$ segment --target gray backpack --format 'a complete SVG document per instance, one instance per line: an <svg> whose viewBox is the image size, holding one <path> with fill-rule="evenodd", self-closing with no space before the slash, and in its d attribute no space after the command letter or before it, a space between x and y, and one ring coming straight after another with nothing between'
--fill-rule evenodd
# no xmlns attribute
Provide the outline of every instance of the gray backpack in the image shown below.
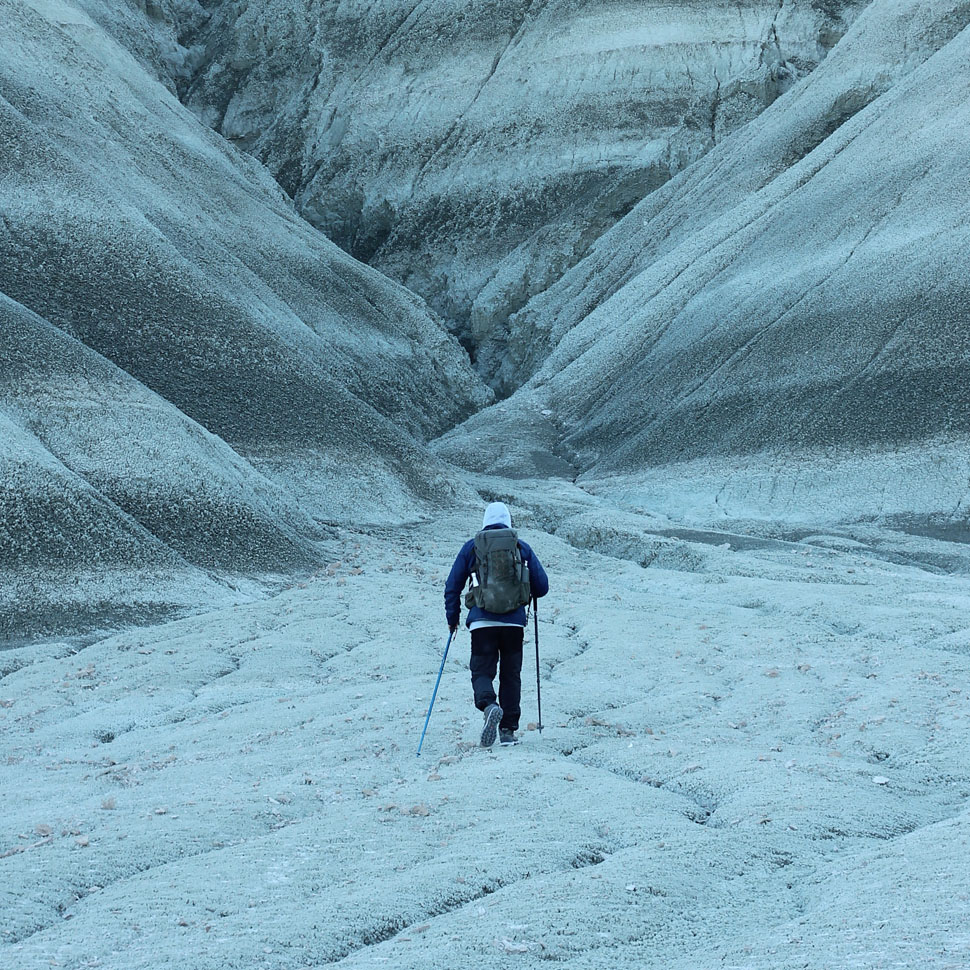
<svg viewBox="0 0 970 970"><path fill-rule="evenodd" d="M531 587L528 565L523 559L515 531L509 528L483 530L475 536L476 565L470 578L471 585L465 597L465 607L477 606L489 612L499 614L510 613L531 600Z"/></svg>

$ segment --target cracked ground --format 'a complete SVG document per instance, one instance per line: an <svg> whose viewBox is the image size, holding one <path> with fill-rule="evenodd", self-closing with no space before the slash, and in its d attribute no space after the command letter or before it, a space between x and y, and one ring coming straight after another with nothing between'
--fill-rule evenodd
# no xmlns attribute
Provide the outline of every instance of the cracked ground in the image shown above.
<svg viewBox="0 0 970 970"><path fill-rule="evenodd" d="M516 513L521 532L547 566L553 588L539 608L543 733L536 728L534 627L526 635L522 745L480 749L480 716L470 702L467 631L452 645L420 759L415 754L446 638L441 589L453 557L476 524L477 510L410 527L345 535L343 558L274 597L87 642L51 642L0 653L0 715L5 743L0 771L0 962L4 967L221 968L542 966L696 968L965 967L970 957L968 706L970 659L967 581L829 542L691 542L654 536L648 552L636 548L634 521L586 496L580 509L597 527L571 531L550 514L550 494L522 495Z"/></svg>

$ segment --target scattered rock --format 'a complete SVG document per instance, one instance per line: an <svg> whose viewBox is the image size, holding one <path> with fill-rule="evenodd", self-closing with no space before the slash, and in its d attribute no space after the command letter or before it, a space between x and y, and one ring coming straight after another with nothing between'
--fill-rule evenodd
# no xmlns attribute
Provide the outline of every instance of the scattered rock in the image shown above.
<svg viewBox="0 0 970 970"><path fill-rule="evenodd" d="M494 941L496 947L508 953L527 953L530 949L530 944L523 942L518 942L510 940L506 938L501 938L503 939Z"/></svg>

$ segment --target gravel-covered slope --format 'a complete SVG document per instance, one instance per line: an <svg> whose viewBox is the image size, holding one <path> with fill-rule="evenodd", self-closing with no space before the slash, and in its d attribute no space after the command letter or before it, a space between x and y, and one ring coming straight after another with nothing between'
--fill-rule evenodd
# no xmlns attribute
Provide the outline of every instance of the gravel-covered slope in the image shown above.
<svg viewBox="0 0 970 970"><path fill-rule="evenodd" d="M967 433L970 300L967 291L968 164L962 147L970 116L967 111L970 4L949 1L928 7L903 0L878 0L814 75L631 214L602 242L592 266L563 283L559 308L548 304L535 314L558 343L532 380L515 398L476 417L440 444L441 451L474 466L489 451L475 435L511 436L517 428L591 478L694 459L704 461L766 451L795 454L839 453L960 437ZM518 444L518 473L528 473L529 445ZM535 337L523 323L522 344ZM935 475L927 456L924 478ZM873 497L859 494L860 508Z"/></svg>
<svg viewBox="0 0 970 970"><path fill-rule="evenodd" d="M0 294L0 327L4 348L0 360L0 414L4 423L4 455L0 476L0 558L5 595L0 600L0 639L45 630L84 627L88 622L118 619L126 600L137 617L136 601L146 599L160 609L214 596L214 583L201 570L212 569L231 574L272 573L307 567L320 558L313 540L321 531L286 491L257 473L227 445L98 354Z"/></svg>
<svg viewBox="0 0 970 970"><path fill-rule="evenodd" d="M0 402L5 426L1 550L5 568L30 572L52 607L65 590L59 570L83 564L88 578L68 598L97 600L108 577L107 560L185 570L190 562L236 573L275 572L310 562L320 522L414 518L422 504L449 501L460 488L421 442L476 410L490 396L461 349L417 297L349 257L301 219L266 171L202 124L139 62L73 3L0 0ZM209 580L184 580L178 602L209 596ZM171 595L131 579L129 601ZM116 605L125 601L124 580L111 594ZM28 547L37 550L37 561L22 560Z"/></svg>
<svg viewBox="0 0 970 970"><path fill-rule="evenodd" d="M672 3L484 0L463 4L389 1L369 5L278 0L258 4L228 0L213 7L209 24L201 30L186 19L186 70L195 77L183 98L214 128L266 163L308 218L342 246L424 296L478 353L479 368L489 376L498 369L508 315L560 276L629 208L758 112L818 63L865 3L758 0Z"/></svg>
<svg viewBox="0 0 970 970"><path fill-rule="evenodd" d="M141 620L170 610L227 600L226 593L203 572L193 568L52 455L41 442L0 408L0 642L6 646L24 637Z"/></svg>
<svg viewBox="0 0 970 970"><path fill-rule="evenodd" d="M223 442L95 352L23 308L0 296L0 327L5 351L0 359L0 407L8 418L27 430L59 461L179 555L203 566L273 570L311 559L307 536L313 533L312 521L283 489L262 477ZM33 544L42 551L46 545L34 528ZM9 562L12 550L5 550L4 560Z"/></svg>
<svg viewBox="0 0 970 970"><path fill-rule="evenodd" d="M205 128L85 15L69 5L4 2L2 48L3 224L0 228L0 290L110 359L245 454L257 458L300 450L327 452L345 449L403 465L406 457L421 465L413 442L448 426L487 399L459 347L411 294L350 259L302 221L264 170Z"/></svg>

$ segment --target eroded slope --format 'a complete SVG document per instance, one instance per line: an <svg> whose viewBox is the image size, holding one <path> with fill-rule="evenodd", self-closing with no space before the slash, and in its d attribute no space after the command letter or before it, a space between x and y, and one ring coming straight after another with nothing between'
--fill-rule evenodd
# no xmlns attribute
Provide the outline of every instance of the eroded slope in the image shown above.
<svg viewBox="0 0 970 970"><path fill-rule="evenodd" d="M187 32L205 51L192 50L194 79L183 97L211 126L267 164L305 216L346 249L426 297L471 347L483 374L495 376L502 357L507 317L582 257L593 241L636 203L761 110L818 63L865 3L760 0L662 3L484 0L469 4L389 2L367 5L281 0L256 4L231 1L217 5L206 28Z"/></svg>
<svg viewBox="0 0 970 970"><path fill-rule="evenodd" d="M518 320L519 366L538 371L514 398L483 413L441 442L441 451L481 470L497 452L503 464L492 469L524 475L547 460L558 461L564 472L600 478L664 467L671 481L680 473L668 466L693 460L690 481L706 476L714 484L709 508L715 515L719 488L732 489L732 473L744 460L748 484L765 471L746 508L768 507L784 492L797 492L806 516L830 513L809 485L839 467L844 477L855 454L859 470L876 450L872 474L861 472L839 502L839 514L871 513L887 495L886 508L931 511L913 489L921 477L942 519L959 518L965 481L938 488L939 467L956 468L966 432L970 313L966 283L967 165L960 144L965 129L970 7L958 1L932 5L882 0L869 8L819 69L750 124L639 206L598 244L596 252ZM905 450L905 476L886 475L885 455ZM537 330L555 347L543 360L534 343Z"/></svg>
<svg viewBox="0 0 970 970"><path fill-rule="evenodd" d="M142 535L197 563L242 572L286 569L308 561L318 522L412 518L424 503L448 502L461 488L421 444L487 402L489 395L459 347L415 296L349 257L302 220L265 170L205 127L129 53L70 2L0 2L0 314L0 362L4 415L80 478L81 491L141 525ZM34 539L20 514L31 487L16 475L4 481L2 557L9 567ZM74 556L98 561L101 531L77 524L67 541ZM65 549L52 538L45 563L53 568ZM20 455L32 467L32 445Z"/></svg>

